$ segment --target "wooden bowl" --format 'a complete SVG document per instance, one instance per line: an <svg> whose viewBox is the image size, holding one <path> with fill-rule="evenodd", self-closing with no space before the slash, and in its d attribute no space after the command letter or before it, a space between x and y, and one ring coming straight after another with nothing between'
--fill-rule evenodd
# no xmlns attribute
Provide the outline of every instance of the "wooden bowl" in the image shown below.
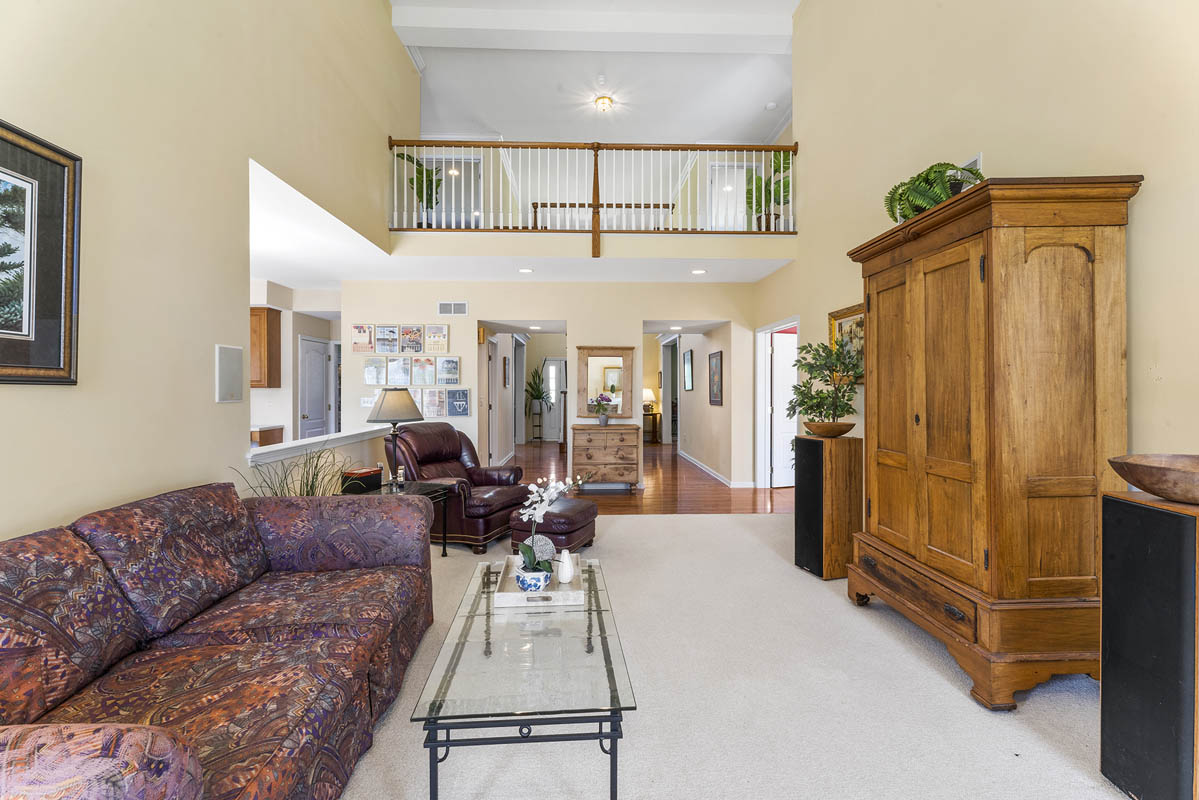
<svg viewBox="0 0 1199 800"><path fill-rule="evenodd" d="M841 436L848 432L854 427L855 423L849 422L824 422L804 421L805 428L815 436L827 438L833 438Z"/></svg>
<svg viewBox="0 0 1199 800"><path fill-rule="evenodd" d="M1142 454L1110 458L1109 462L1115 471L1130 484L1142 490L1168 500L1191 504L1199 504L1199 455L1177 454Z"/></svg>

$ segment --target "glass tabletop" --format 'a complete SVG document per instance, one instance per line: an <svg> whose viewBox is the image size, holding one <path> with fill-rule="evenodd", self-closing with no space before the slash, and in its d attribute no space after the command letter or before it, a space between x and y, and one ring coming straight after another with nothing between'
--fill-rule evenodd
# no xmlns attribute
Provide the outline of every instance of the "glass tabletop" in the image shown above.
<svg viewBox="0 0 1199 800"><path fill-rule="evenodd" d="M479 563L466 590L411 719L419 720L584 713L635 709L635 701L599 561L580 560L584 601L581 605L529 608L494 608L493 597L503 563Z"/></svg>

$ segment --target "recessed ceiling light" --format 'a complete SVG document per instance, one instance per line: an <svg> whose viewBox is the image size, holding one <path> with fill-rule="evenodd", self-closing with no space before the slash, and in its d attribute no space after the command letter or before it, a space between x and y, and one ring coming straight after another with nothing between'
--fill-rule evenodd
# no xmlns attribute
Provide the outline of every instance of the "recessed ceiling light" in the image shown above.
<svg viewBox="0 0 1199 800"><path fill-rule="evenodd" d="M536 325L533 325L529 326L530 331L531 330L540 330L543 328L540 326Z"/></svg>
<svg viewBox="0 0 1199 800"><path fill-rule="evenodd" d="M722 188L724 192L729 192L733 191L734 187L731 185L726 185Z"/></svg>
<svg viewBox="0 0 1199 800"><path fill-rule="evenodd" d="M613 108L614 102L610 96L604 95L596 97L594 101L596 108L601 112L608 112Z"/></svg>
<svg viewBox="0 0 1199 800"><path fill-rule="evenodd" d="M532 273L535 271L531 268L519 268L518 272L529 274L527 273Z"/></svg>
<svg viewBox="0 0 1199 800"><path fill-rule="evenodd" d="M701 275L706 274L707 270L705 269L693 269L690 274L697 275Z"/></svg>
<svg viewBox="0 0 1199 800"><path fill-rule="evenodd" d="M457 176L461 173L456 167L451 167L448 171L449 176Z"/></svg>
<svg viewBox="0 0 1199 800"><path fill-rule="evenodd" d="M766 110L771 111L777 109L777 103L773 102L768 102L765 107Z"/></svg>
<svg viewBox="0 0 1199 800"><path fill-rule="evenodd" d="M670 326L670 330L674 331L678 331L682 329L682 327L680 326Z"/></svg>

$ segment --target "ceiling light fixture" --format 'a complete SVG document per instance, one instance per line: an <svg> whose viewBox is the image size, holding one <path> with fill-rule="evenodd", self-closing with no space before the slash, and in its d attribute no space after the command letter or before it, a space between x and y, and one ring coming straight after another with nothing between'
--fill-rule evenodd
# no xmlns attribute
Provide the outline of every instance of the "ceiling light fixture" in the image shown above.
<svg viewBox="0 0 1199 800"><path fill-rule="evenodd" d="M774 111L777 107L777 103L773 102L768 102L764 108L768 111Z"/></svg>
<svg viewBox="0 0 1199 800"><path fill-rule="evenodd" d="M459 175L460 171L455 167L452 167L448 169L448 174L455 177Z"/></svg>
<svg viewBox="0 0 1199 800"><path fill-rule="evenodd" d="M605 95L595 97L594 101L596 108L601 112L607 112L613 109L614 102L612 97Z"/></svg>
<svg viewBox="0 0 1199 800"><path fill-rule="evenodd" d="M690 274L697 275L701 275L706 274L707 270L705 269L693 269Z"/></svg>
<svg viewBox="0 0 1199 800"><path fill-rule="evenodd" d="M670 330L674 331L678 331L682 330L682 326L670 326Z"/></svg>
<svg viewBox="0 0 1199 800"><path fill-rule="evenodd" d="M724 192L729 192L733 191L734 187L731 185L726 185L722 188Z"/></svg>
<svg viewBox="0 0 1199 800"><path fill-rule="evenodd" d="M529 328L531 330L541 330L542 328L541 326L535 325L530 325Z"/></svg>
<svg viewBox="0 0 1199 800"><path fill-rule="evenodd" d="M528 274L528 273L532 273L535 271L531 268L519 268L518 272Z"/></svg>

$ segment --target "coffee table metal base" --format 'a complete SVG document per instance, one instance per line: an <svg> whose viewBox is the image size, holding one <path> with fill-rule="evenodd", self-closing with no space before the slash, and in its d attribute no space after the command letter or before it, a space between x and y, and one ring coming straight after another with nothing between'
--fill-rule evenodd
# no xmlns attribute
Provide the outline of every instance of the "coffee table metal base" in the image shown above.
<svg viewBox="0 0 1199 800"><path fill-rule="evenodd" d="M610 800L617 800L617 745L622 736L622 714L618 710L610 713L538 717L534 716L503 719L428 720L423 724L426 734L424 745L429 751L429 800L438 800L438 766L448 758L450 749L456 747L574 741L598 741L601 751L610 758ZM516 726L518 735L462 738L452 738L452 731L473 731ZM533 727L546 725L555 726L597 725L597 731L533 734Z"/></svg>

